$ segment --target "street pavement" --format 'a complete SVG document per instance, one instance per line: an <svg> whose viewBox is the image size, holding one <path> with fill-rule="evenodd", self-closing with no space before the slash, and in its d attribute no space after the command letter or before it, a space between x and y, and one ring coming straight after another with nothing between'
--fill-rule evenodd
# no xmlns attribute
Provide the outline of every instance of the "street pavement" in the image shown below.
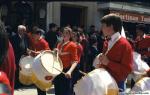
<svg viewBox="0 0 150 95"><path fill-rule="evenodd" d="M14 95L37 95L37 91L35 87L23 87L23 88L16 90L15 89ZM52 86L50 90L46 92L48 93L45 95L55 95L54 92L55 94L54 90L54 86ZM126 92L127 94L130 90L128 87L126 90ZM129 95L128 93L127 95Z"/></svg>
<svg viewBox="0 0 150 95"><path fill-rule="evenodd" d="M37 95L37 91L36 87L32 86L34 87L25 87L18 89L15 90L14 95ZM52 86L50 90L46 92L48 93L45 95L55 95L54 92L55 94L54 90L54 86Z"/></svg>

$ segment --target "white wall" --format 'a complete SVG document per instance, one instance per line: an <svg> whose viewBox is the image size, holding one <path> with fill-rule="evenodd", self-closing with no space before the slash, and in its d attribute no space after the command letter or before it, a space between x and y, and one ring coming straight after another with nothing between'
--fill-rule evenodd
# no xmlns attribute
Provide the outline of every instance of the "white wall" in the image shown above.
<svg viewBox="0 0 150 95"><path fill-rule="evenodd" d="M75 6L87 7L87 15L86 24L84 25L88 25L85 27L88 27L93 24L96 26L100 26L96 23L99 23L94 21L98 21L97 18L98 20L97 15L97 2L48 2L47 5L47 30L48 28L48 24L53 22L54 23L55 23L60 26L60 21L61 5L64 4L77 5Z"/></svg>

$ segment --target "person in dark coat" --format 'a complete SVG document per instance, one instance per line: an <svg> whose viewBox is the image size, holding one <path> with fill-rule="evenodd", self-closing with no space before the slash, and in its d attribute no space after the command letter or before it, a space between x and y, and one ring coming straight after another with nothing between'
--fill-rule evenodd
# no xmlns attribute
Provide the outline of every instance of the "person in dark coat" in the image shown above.
<svg viewBox="0 0 150 95"><path fill-rule="evenodd" d="M56 33L57 29L57 25L53 23L52 23L50 24L49 25L49 30L45 35L45 40L48 42L49 46L52 50L56 47L57 41L57 31Z"/></svg>
<svg viewBox="0 0 150 95"><path fill-rule="evenodd" d="M94 69L93 64L93 62L95 58L98 54L99 53L98 50L97 46L98 42L97 44L97 39L96 35L92 35L89 39L89 45L90 43L89 47L88 58L87 62L87 66L88 72L92 71Z"/></svg>
<svg viewBox="0 0 150 95"><path fill-rule="evenodd" d="M15 57L16 63L15 61L16 65L16 77L15 84L15 88L17 88L21 87L21 83L19 81L19 61L22 55L27 55L27 49L29 45L28 43L30 42L28 41L29 39L27 35L26 34L26 27L22 25L19 25L18 27L18 31L16 35L15 35L11 38L11 42L14 49Z"/></svg>

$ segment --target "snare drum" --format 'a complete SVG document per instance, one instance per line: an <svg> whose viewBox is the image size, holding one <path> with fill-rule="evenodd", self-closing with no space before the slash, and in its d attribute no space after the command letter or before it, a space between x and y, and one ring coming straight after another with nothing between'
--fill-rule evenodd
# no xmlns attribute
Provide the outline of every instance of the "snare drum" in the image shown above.
<svg viewBox="0 0 150 95"><path fill-rule="evenodd" d="M143 91L141 92L146 91L150 91L150 77L144 77L138 81L134 86L131 91L132 93L137 92L135 93L139 92ZM150 94L150 93L149 92L149 94Z"/></svg>
<svg viewBox="0 0 150 95"><path fill-rule="evenodd" d="M32 65L33 74L32 76L32 80L37 87L44 91L48 90L51 86L52 83L51 83L54 78L62 72L63 68L62 62L61 61L59 57L57 56L56 55L54 52L50 51L45 51L36 56Z"/></svg>
<svg viewBox="0 0 150 95"><path fill-rule="evenodd" d="M81 79L78 81L77 82L74 86L74 91L76 95L118 95L119 91L118 86L116 82L112 76L111 78L111 76L105 69L101 68L97 69L96 69L92 71L85 76Z"/></svg>
<svg viewBox="0 0 150 95"><path fill-rule="evenodd" d="M24 56L26 57L22 57L20 60L19 65L21 69L19 72L19 80L22 84L27 85L31 85L33 83L31 77L32 79L32 66L31 68L34 58L31 56Z"/></svg>

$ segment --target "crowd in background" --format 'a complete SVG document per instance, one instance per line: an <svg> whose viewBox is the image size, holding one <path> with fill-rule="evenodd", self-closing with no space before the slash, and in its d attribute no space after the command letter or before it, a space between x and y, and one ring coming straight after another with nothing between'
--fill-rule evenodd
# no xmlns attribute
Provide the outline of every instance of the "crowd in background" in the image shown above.
<svg viewBox="0 0 150 95"><path fill-rule="evenodd" d="M33 26L32 29L29 30L25 25L19 25L18 27L18 31L15 31L15 32L11 30L11 27L7 27L6 30L10 43L9 41L9 45L7 40L8 48L8 52L9 54L9 49L11 49L13 46L13 50L10 50L10 52L11 54L14 49L14 56L12 57L15 57L15 62L13 62L11 67L9 68L13 67L13 70L9 72L7 71L9 69L3 70L7 72L7 74L9 73L8 78L10 79L10 83L13 90L14 83L12 82L11 84L11 81L14 81L14 78L11 78L14 76L14 71L16 72L15 75L15 87L16 89L21 87L22 86L20 82L19 84L19 69L20 69L19 65L19 61L22 55L28 55L27 48L37 49L40 49L41 51L41 47L37 48L38 45L36 44L33 46L33 41L37 40L40 36L41 37L44 39L39 43L44 43L44 45L47 44L47 46L43 46L43 50L48 49L54 50L57 46L57 44L63 40L62 34L63 36L63 31L62 31L64 27L60 27L55 24L56 23L52 23L50 24L49 25L49 29L48 31L44 31L44 30L37 26ZM76 26L72 26L68 25L65 27L68 27L72 29L72 38L77 38L75 39L70 39L80 45L79 47L81 51L79 51L80 59L79 63L77 67L81 70L85 72L89 72L93 70L94 69L93 65L93 61L98 54L103 52L103 44L106 39L103 35L102 30L96 30L95 26L93 25L90 26L87 32L84 28L85 27ZM143 24L139 24L141 25L137 25L136 30L136 39L130 38L130 36L128 34L126 38L128 39L133 47L134 50L138 52L142 55L142 59L147 62L147 63L150 67L150 36L147 35L143 32L147 31L145 29L146 26ZM9 62L10 60L14 61L10 58L8 58ZM34 47L35 45L37 47L35 48ZM10 72L13 73L13 74L10 74ZM35 55L37 54L32 54ZM15 67L16 64L16 69ZM12 47L11 45L12 43Z"/></svg>

